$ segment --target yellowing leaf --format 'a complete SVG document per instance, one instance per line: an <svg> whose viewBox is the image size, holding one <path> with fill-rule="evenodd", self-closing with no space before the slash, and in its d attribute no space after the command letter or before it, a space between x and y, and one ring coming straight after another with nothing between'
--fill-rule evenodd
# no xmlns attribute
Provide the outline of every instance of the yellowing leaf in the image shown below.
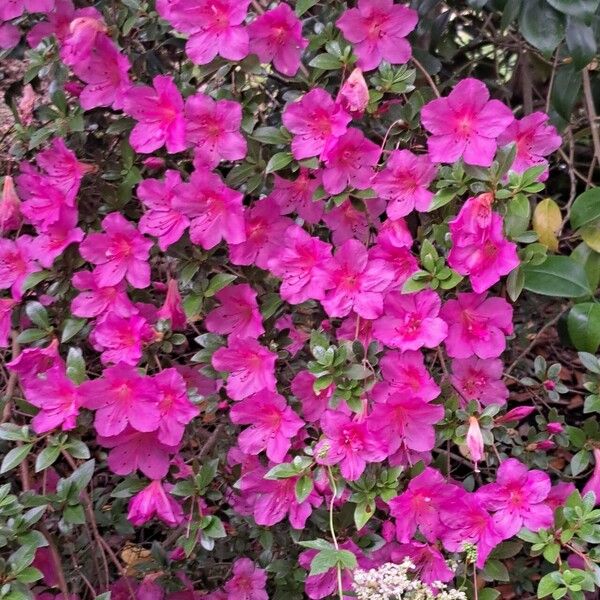
<svg viewBox="0 0 600 600"><path fill-rule="evenodd" d="M579 232L582 238L588 246L597 252L600 252L600 222L596 222L585 226L579 230Z"/></svg>
<svg viewBox="0 0 600 600"><path fill-rule="evenodd" d="M539 241L553 251L558 251L558 241L557 234L561 226L562 218L560 209L556 202L550 198L546 198L535 207L533 218L533 229L538 235Z"/></svg>
<svg viewBox="0 0 600 600"><path fill-rule="evenodd" d="M141 546L128 543L126 544L121 553L121 558L125 565L125 570L127 575L135 575L137 571L136 566L146 562L151 555L151 552Z"/></svg>

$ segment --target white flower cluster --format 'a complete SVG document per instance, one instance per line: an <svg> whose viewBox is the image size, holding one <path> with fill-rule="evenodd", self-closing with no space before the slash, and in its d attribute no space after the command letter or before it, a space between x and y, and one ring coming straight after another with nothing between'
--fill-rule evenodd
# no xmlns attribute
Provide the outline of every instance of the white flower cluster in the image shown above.
<svg viewBox="0 0 600 600"><path fill-rule="evenodd" d="M407 557L402 564L386 563L376 569L355 571L353 587L358 600L466 600L465 594L457 590L447 590L445 585L437 581L430 587L417 579L409 577L409 572L416 568ZM439 591L436 596L432 591L432 587Z"/></svg>

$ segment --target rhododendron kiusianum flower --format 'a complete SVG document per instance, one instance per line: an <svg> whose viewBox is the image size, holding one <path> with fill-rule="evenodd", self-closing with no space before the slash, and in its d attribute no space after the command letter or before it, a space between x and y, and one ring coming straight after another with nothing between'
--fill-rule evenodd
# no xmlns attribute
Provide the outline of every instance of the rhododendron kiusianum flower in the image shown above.
<svg viewBox="0 0 600 600"><path fill-rule="evenodd" d="M300 401L302 408L302 416L309 422L317 422L328 407L329 401L335 390L335 385L331 384L327 387L319 391L315 391L313 385L315 381L315 377L307 370L303 370L298 373L291 382L291 390L295 397Z"/></svg>
<svg viewBox="0 0 600 600"><path fill-rule="evenodd" d="M23 293L23 285L28 276L32 273L41 270L34 259L33 253L32 240L31 236L24 235L12 240L4 238L0 238L0 289L11 289L12 297L16 300L21 300Z"/></svg>
<svg viewBox="0 0 600 600"><path fill-rule="evenodd" d="M498 145L506 145L515 142L517 151L515 159L510 169L518 173L522 173L529 168L536 166L547 166L548 162L544 157L554 152L560 147L562 140L555 127L547 124L549 118L547 114L539 111L528 115L518 120L514 120L498 138ZM540 177L544 180L547 176L547 172Z"/></svg>
<svg viewBox="0 0 600 600"><path fill-rule="evenodd" d="M328 598L338 590L338 573L336 568L333 567L324 572L314 575L308 575L305 581L305 594L312 600L320 600ZM312 562L318 551L313 549L309 549L301 553L298 558L300 566L310 572ZM342 568L340 573L343 589L348 590L352 588L353 576L352 571ZM349 550L356 556L360 551L351 539L339 544L340 549ZM350 596L345 596L343 600L349 600Z"/></svg>
<svg viewBox="0 0 600 600"><path fill-rule="evenodd" d="M199 245L205 249L210 249L217 245L223 239L230 244L239 244L246 240L244 220L243 194L236 191L226 186L218 175L204 170L197 170L192 173L189 183L184 183L176 188L173 203L173 208L190 218L190 238L192 242Z"/></svg>
<svg viewBox="0 0 600 600"><path fill-rule="evenodd" d="M466 164L487 167L491 165L498 145L497 139L511 123L514 117L510 109L498 100L489 100L489 92L484 83L473 78L468 78L460 81L453 89L449 96L432 100L421 109L421 119L424 127L432 134L428 139L429 157L435 163L454 163L462 157Z"/></svg>
<svg viewBox="0 0 600 600"><path fill-rule="evenodd" d="M447 336L447 325L438 315L440 311L441 303L440 297L433 290L424 290L413 294L404 294L400 292L391 292L386 295L384 303L384 314L375 322L373 331L374 337L389 347L404 350L416 350L423 347L432 348L436 347Z"/></svg>
<svg viewBox="0 0 600 600"><path fill-rule="evenodd" d="M352 72L348 78L344 82L336 98L336 103L343 107L354 118L358 119L362 117L369 103L369 93L367 84L360 68L356 67Z"/></svg>
<svg viewBox="0 0 600 600"><path fill-rule="evenodd" d="M298 176L294 181L287 180L274 174L274 187L270 196L278 205L280 214L285 215L295 212L309 224L313 224L318 223L323 214L324 206L323 200L313 200L314 194L320 183L320 179L316 177L307 169L301 168Z"/></svg>
<svg viewBox="0 0 600 600"><path fill-rule="evenodd" d="M326 166L322 175L324 189L331 194L340 194L348 185L357 189L367 189L371 184L374 174L373 170L379 159L381 151L377 145L365 137L361 130L351 128L342 136L335 139L327 145L322 154Z"/></svg>
<svg viewBox="0 0 600 600"><path fill-rule="evenodd" d="M53 367L64 366L64 362L58 352L59 341L54 337L50 344L44 348L26 348L15 358L7 364L8 368L19 375L21 387L26 391L28 389L30 382L34 381L36 377L43 374Z"/></svg>
<svg viewBox="0 0 600 600"><path fill-rule="evenodd" d="M397 548L392 548L391 554L394 563L400 564L407 556L415 567L414 572L421 581L431 586L437 582L449 582L454 578L455 574L453 570L449 567L443 555L435 545L425 544L417 542L413 542L409 544L402 544Z"/></svg>
<svg viewBox="0 0 600 600"><path fill-rule="evenodd" d="M333 285L328 268L331 257L331 246L317 238L311 236L299 226L291 225L285 232L285 246L279 250L279 253L268 261L269 268L273 274L282 279L280 294L283 299L292 304L299 304L310 299L322 300L326 291Z"/></svg>
<svg viewBox="0 0 600 600"><path fill-rule="evenodd" d="M0 7L0 21L7 21L19 17L25 12L34 13L38 12L43 13L51 11L54 5L54 0L2 0Z"/></svg>
<svg viewBox="0 0 600 600"><path fill-rule="evenodd" d="M102 222L104 233L90 233L80 245L79 249L83 258L96 266L94 273L100 286L115 286L125 279L135 288L143 288L148 287L150 280L149 251L152 246L152 242L141 235L134 225L125 219L120 213L114 212L106 216Z"/></svg>
<svg viewBox="0 0 600 600"><path fill-rule="evenodd" d="M16 304L16 301L10 298L0 298L0 348L8 348L11 328L12 310Z"/></svg>
<svg viewBox="0 0 600 600"><path fill-rule="evenodd" d="M88 62L93 55L95 47L102 39L112 41L108 36L108 27L102 16L99 12L95 12L88 14L76 17L69 23L67 35L60 45L60 57L65 64L72 68L82 65Z"/></svg>
<svg viewBox="0 0 600 600"><path fill-rule="evenodd" d="M243 338L257 338L264 333L261 316L256 299L257 293L247 284L241 284L228 286L216 293L215 297L222 305L208 313L205 319L205 325L207 330L214 333L223 334Z"/></svg>
<svg viewBox="0 0 600 600"><path fill-rule="evenodd" d="M366 201L366 211L356 209L351 202L346 201L326 212L323 216L323 220L332 232L332 241L335 245L339 246L349 239L355 238L366 244L367 244L370 238L370 233L371 225L377 227L379 223L377 218L385 209L385 200L373 198Z"/></svg>
<svg viewBox="0 0 600 600"><path fill-rule="evenodd" d="M562 506L563 506L568 498L576 489L574 484L570 482L560 482L552 487L544 503L549 506L553 511ZM584 496L585 494L585 487L584 489Z"/></svg>
<svg viewBox="0 0 600 600"><path fill-rule="evenodd" d="M187 322L187 317L184 310L182 297L179 291L177 279L170 278L167 284L167 290L165 300L163 304L156 313L157 319L169 320L171 329L175 331L185 329Z"/></svg>
<svg viewBox="0 0 600 600"><path fill-rule="evenodd" d="M316 445L314 449L315 460L320 464L329 465L339 464L342 475L348 480L353 481L359 478L366 467L367 463L380 462L386 458L386 452L379 437L374 437L368 429L368 424L366 420L354 420L352 416L340 411L327 410L321 417L320 423L324 436Z"/></svg>
<svg viewBox="0 0 600 600"><path fill-rule="evenodd" d="M286 330L285 341L282 342L291 356L295 356L303 347L310 337L310 334L294 325L291 315L284 315L276 320L275 327L279 331Z"/></svg>
<svg viewBox="0 0 600 600"><path fill-rule="evenodd" d="M506 384L502 381L503 369L503 362L499 359L481 359L474 356L466 359L456 359L452 361L452 371L451 380L452 384L459 394L459 399L463 408L471 400L477 400L481 405L486 406L493 404L505 404L509 394Z"/></svg>
<svg viewBox="0 0 600 600"><path fill-rule="evenodd" d="M375 319L383 313L383 293L388 287L392 280L394 274L383 261L375 260L369 260L367 251L364 245L356 240L348 240L336 251L334 260L329 268L333 287L328 291L321 303L330 317L340 317L348 315L352 310L361 317L368 319Z"/></svg>
<svg viewBox="0 0 600 600"><path fill-rule="evenodd" d="M212 355L212 365L216 370L228 373L226 388L228 396L234 400L241 400L257 392L264 390L276 392L276 381L274 368L277 356L254 339L246 338L229 337L228 346L224 348L220 348Z"/></svg>
<svg viewBox="0 0 600 600"><path fill-rule="evenodd" d="M268 595L265 589L266 585L267 577L266 571L257 567L249 558L239 558L234 562L232 570L234 575L225 584L224 589L227 594L227 600L268 600Z"/></svg>
<svg viewBox="0 0 600 600"><path fill-rule="evenodd" d="M78 218L76 210L72 209L66 209L61 212L57 221L47 226L33 239L31 253L32 257L38 261L40 265L46 268L50 268L56 258L63 254L67 247L72 244L81 242L85 235L82 229L76 226Z"/></svg>
<svg viewBox="0 0 600 600"><path fill-rule="evenodd" d="M405 216L414 210L422 212L427 211L434 195L428 188L436 176L436 168L426 155L417 156L408 150L394 150L390 155L384 170L378 173L373 182L373 187L380 197L389 201L386 209L387 215L392 219L397 219Z"/></svg>
<svg viewBox="0 0 600 600"><path fill-rule="evenodd" d="M68 378L62 365L57 365L49 369L43 376L32 377L26 389L25 395L27 402L40 409L32 421L32 428L37 433L44 433L60 427L64 430L70 430L75 428L77 418L82 401L80 392L76 385Z"/></svg>
<svg viewBox="0 0 600 600"><path fill-rule="evenodd" d="M20 208L21 204L20 200L16 192L13 178L7 174L4 178L2 194L0 198L0 235L3 236L10 231L16 230L20 227L22 220Z"/></svg>
<svg viewBox="0 0 600 600"><path fill-rule="evenodd" d="M287 404L285 398L277 393L263 391L246 398L235 404L230 411L230 417L233 423L251 425L238 435L238 444L241 450L247 454L256 455L265 450L268 458L274 462L280 463L284 461L285 457L291 446L291 440L305 424Z"/></svg>
<svg viewBox="0 0 600 600"><path fill-rule="evenodd" d="M242 108L239 102L228 100L215 100L204 94L198 93L187 98L185 102L186 136L187 140L194 147L194 165L197 169L203 166L211 169L217 166L221 160L232 161L244 158L247 152L247 143L240 131L242 119Z"/></svg>
<svg viewBox="0 0 600 600"><path fill-rule="evenodd" d="M182 522L184 517L183 512L181 507L165 489L160 481L156 480L132 497L129 504L127 518L133 525L138 526L142 525L151 519L155 516L167 525L173 527Z"/></svg>
<svg viewBox="0 0 600 600"><path fill-rule="evenodd" d="M134 430L144 432L154 431L159 427L160 412L157 402L156 390L152 379L148 377L139 375L137 370L133 367L120 362L116 366L105 369L101 378L85 382L81 385L81 389L85 407L96 411L94 425L99 436L115 436L123 432L129 424Z"/></svg>
<svg viewBox="0 0 600 600"><path fill-rule="evenodd" d="M142 180L137 188L137 196L147 209L140 219L139 224L139 231L144 234L152 235L158 239L159 248L164 251L171 245L179 240L189 225L189 220L184 214L173 208L173 202L176 195L176 189L182 182L180 172L168 169L163 180L153 179Z"/></svg>
<svg viewBox="0 0 600 600"><path fill-rule="evenodd" d="M85 318L94 317L110 312L122 317L128 317L137 311L127 296L125 280L120 282L114 286L100 286L98 282L98 274L86 271L80 271L72 275L72 285L81 292L72 300L71 310L74 315Z"/></svg>
<svg viewBox="0 0 600 600"><path fill-rule="evenodd" d="M389 501L390 513L396 520L396 535L399 542L410 542L417 530L430 542L435 542L443 528L440 519L440 513L453 495L456 486L448 485L443 476L435 469L427 467L422 473L410 480L407 488L403 493Z"/></svg>
<svg viewBox="0 0 600 600"><path fill-rule="evenodd" d="M474 464L474 471L479 473L478 464L484 457L485 445L481 429L479 424L479 420L474 416L470 416L468 420L469 425L467 430L466 439L466 446L469 452L470 457Z"/></svg>
<svg viewBox="0 0 600 600"><path fill-rule="evenodd" d="M275 69L283 74L291 77L295 76L301 65L301 56L309 41L302 37L302 23L288 4L282 2L275 8L257 17L248 27L250 39L250 51L258 56L262 63L268 63L272 62Z"/></svg>
<svg viewBox="0 0 600 600"><path fill-rule="evenodd" d="M129 89L124 100L124 111L138 121L136 125L131 132L129 140L134 150L141 153L150 153L165 145L168 153L176 153L184 150L187 146L185 135L184 103L180 93L171 76L158 75L153 80L153 87L147 86L136 86Z"/></svg>
<svg viewBox="0 0 600 600"><path fill-rule="evenodd" d="M592 474L590 478L586 483L583 489L583 493L586 494L590 492L593 492L595 496L596 505L600 504L600 448L594 448L593 450L594 462L594 469Z"/></svg>
<svg viewBox="0 0 600 600"><path fill-rule="evenodd" d="M321 88L314 88L298 100L287 104L284 110L282 118L284 126L293 134L292 145L292 155L298 160L315 156L320 156L327 145L332 143L336 139L346 133L348 124L352 118L341 106L334 101L328 92Z"/></svg>
<svg viewBox="0 0 600 600"><path fill-rule="evenodd" d="M21 32L19 28L11 23L6 22L4 23L0 23L0 50L9 50L15 47L19 43L21 36Z"/></svg>
<svg viewBox="0 0 600 600"><path fill-rule="evenodd" d="M551 489L551 481L547 474L539 470L528 470L526 466L517 460L511 458L503 462L497 470L495 482L484 485L477 490L476 494L486 509L494 512L494 521L505 538L511 537L517 534L522 527L535 531L553 526L553 510L544 503Z"/></svg>
<svg viewBox="0 0 600 600"><path fill-rule="evenodd" d="M162 17L167 20L177 29L190 35L186 45L186 52L192 61L200 65L208 64L218 55L228 60L238 61L246 57L249 51L249 42L248 33L243 25L247 13L250 0L157 0L157 10Z"/></svg>
<svg viewBox="0 0 600 600"><path fill-rule="evenodd" d="M347 40L353 43L355 52L358 57L357 65L364 71L376 69L383 59L392 64L404 64L411 58L411 47L405 38L416 26L418 19L417 12L403 5L394 4L394 0L359 0L356 8L347 9L336 23Z"/></svg>
<svg viewBox="0 0 600 600"><path fill-rule="evenodd" d="M474 355L484 359L498 357L504 350L506 346L505 334L509 336L513 331L512 316L514 311L507 301L499 297L492 297L488 298L486 294L466 293L457 293L457 299L447 301L442 308L440 314L448 325L448 334L445 340L447 351L451 358L468 358Z"/></svg>
<svg viewBox="0 0 600 600"><path fill-rule="evenodd" d="M409 234L410 241L407 245L392 232L387 228L381 228L378 234L376 244L370 248L369 253L370 258L379 260L384 262L387 269L392 271L394 275L391 283L389 289L397 289L414 273L419 269L417 258L412 253L409 248L412 243L412 239Z"/></svg>

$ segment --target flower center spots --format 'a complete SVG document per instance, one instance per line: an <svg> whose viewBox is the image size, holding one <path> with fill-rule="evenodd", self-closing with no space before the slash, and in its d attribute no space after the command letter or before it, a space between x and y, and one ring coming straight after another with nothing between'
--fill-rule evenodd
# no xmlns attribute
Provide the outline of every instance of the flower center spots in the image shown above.
<svg viewBox="0 0 600 600"><path fill-rule="evenodd" d="M467 395L472 396L476 396L488 385L488 380L486 376L481 374L477 375L473 375L464 381L463 388Z"/></svg>
<svg viewBox="0 0 600 600"><path fill-rule="evenodd" d="M462 314L462 322L469 335L470 335L479 339L483 339L487 337L487 319L478 315L467 309L465 309Z"/></svg>
<svg viewBox="0 0 600 600"><path fill-rule="evenodd" d="M464 116L459 119L457 123L456 130L457 134L462 137L467 137L471 134L472 130L472 118L469 116Z"/></svg>
<svg viewBox="0 0 600 600"><path fill-rule="evenodd" d="M498 251L498 247L491 240L487 240L484 245L483 252L485 257L489 259L495 258L496 256Z"/></svg>
<svg viewBox="0 0 600 600"><path fill-rule="evenodd" d="M130 242L127 238L122 236L117 236L113 241L107 252L107 258L126 258L132 254L132 246Z"/></svg>
<svg viewBox="0 0 600 600"><path fill-rule="evenodd" d="M344 446L348 447L353 451L360 451L364 446L363 441L354 429L350 427L344 427L341 432L341 440Z"/></svg>

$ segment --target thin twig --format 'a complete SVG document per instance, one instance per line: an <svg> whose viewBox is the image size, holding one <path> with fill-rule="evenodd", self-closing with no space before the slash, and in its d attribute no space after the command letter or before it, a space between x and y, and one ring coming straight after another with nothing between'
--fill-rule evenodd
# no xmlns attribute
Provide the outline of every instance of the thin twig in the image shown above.
<svg viewBox="0 0 600 600"><path fill-rule="evenodd" d="M4 423L10 420L12 411L12 398L14 394L18 379L17 372L11 371L6 389L5 398L5 404L0 422ZM18 338L18 332L12 330L12 360L16 359L20 352L20 346L17 340Z"/></svg>
<svg viewBox="0 0 600 600"><path fill-rule="evenodd" d="M597 160L600 164L600 135L598 129L597 117L596 115L593 96L588 67L582 70L583 88L587 114L590 125L594 149L594 153Z"/></svg>
<svg viewBox="0 0 600 600"><path fill-rule="evenodd" d="M411 59L419 71L420 71L427 81L437 98L442 97L435 83L430 75L421 63L413 56Z"/></svg>
<svg viewBox="0 0 600 600"><path fill-rule="evenodd" d="M335 530L333 519L333 512L335 501L337 494L337 489L330 465L327 468L332 491L332 495L329 507L329 523L330 531L335 549L339 551L339 546ZM344 600L344 596L342 576L341 568L338 562L336 566L337 572L337 577L339 600Z"/></svg>

